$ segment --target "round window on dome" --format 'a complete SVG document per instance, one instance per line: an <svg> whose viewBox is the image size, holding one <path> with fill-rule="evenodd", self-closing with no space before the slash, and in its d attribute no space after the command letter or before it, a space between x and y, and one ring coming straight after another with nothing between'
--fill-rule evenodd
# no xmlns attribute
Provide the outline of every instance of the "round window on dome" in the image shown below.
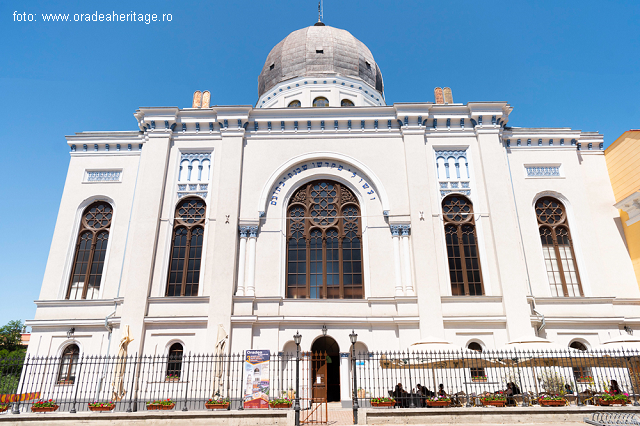
<svg viewBox="0 0 640 426"><path fill-rule="evenodd" d="M347 99L343 99L341 102L341 107L353 107L354 105L354 104L351 100Z"/></svg>
<svg viewBox="0 0 640 426"><path fill-rule="evenodd" d="M318 97L314 99L313 104L314 107L329 107L329 102L327 98L323 97Z"/></svg>
<svg viewBox="0 0 640 426"><path fill-rule="evenodd" d="M288 108L300 108L301 106L301 102L298 100L293 100L288 104Z"/></svg>

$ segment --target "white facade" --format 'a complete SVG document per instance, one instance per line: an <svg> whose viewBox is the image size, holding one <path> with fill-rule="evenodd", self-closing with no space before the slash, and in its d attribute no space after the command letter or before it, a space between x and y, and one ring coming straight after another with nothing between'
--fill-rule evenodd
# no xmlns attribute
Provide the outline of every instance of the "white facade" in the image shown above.
<svg viewBox="0 0 640 426"><path fill-rule="evenodd" d="M219 323L229 332L231 353L249 349L290 350L296 329L302 334L302 350L310 350L324 324L343 352L349 351L349 333L355 329L363 348L371 350L405 350L413 343L434 337L465 347L472 340L491 350L523 336L539 335L566 346L577 339L591 347L618 334L622 328L640 326L640 293L622 235L616 224L618 216L604 158L602 135L563 128L518 128L506 126L512 107L504 102L471 102L467 104L399 103L386 107L382 92L372 102L356 88L344 91L342 81L357 81L357 77L318 77L301 75L279 85L276 98L257 105L202 108L142 108L135 112L140 132L86 132L66 137L71 150L70 164L35 318L27 323L32 327L30 355L57 355L73 340L84 354L115 354L121 329L128 324L133 338L128 353L165 354L173 343L181 342L186 353L212 353ZM332 180L348 187L359 201L362 219L363 299L292 299L286 297L287 209L290 197L301 184L318 179ZM465 194L473 204L484 296L452 296L441 202L450 193ZM584 297L552 297L534 207L540 196L553 196L565 205ZM207 202L198 296L166 296L176 204L191 195ZM114 207L108 245L97 299L66 300L83 209L98 199ZM331 107L311 108L314 97L326 96ZM302 108L285 108L291 95L302 101ZM356 107L339 107L347 91ZM372 86L360 82L368 96ZM349 399L345 385L342 399Z"/></svg>

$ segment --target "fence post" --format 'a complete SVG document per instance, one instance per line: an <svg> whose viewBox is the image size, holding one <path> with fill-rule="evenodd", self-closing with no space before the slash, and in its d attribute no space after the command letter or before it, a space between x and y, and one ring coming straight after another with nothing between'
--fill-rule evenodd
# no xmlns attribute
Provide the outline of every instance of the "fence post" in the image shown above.
<svg viewBox="0 0 640 426"><path fill-rule="evenodd" d="M243 351L233 356L236 360L235 364L236 374L236 383L239 379L239 384L237 387L237 391L239 394L239 399L240 403L239 404L238 411L244 410L244 389L243 376L244 368L245 352ZM238 365L240 369L238 372Z"/></svg>
<svg viewBox="0 0 640 426"><path fill-rule="evenodd" d="M183 405L182 411L188 411L187 405L188 393L189 373L189 367L188 367L191 354L189 352L189 355L187 355L187 367L186 372L187 370L187 375L185 385L185 399Z"/></svg>
<svg viewBox="0 0 640 426"><path fill-rule="evenodd" d="M17 395L15 404L13 405L12 414L20 414L19 408L22 391L24 387L24 382L26 379L27 374L27 370L29 363L29 356L28 354L24 365L22 369L20 377L22 378L20 385L20 390ZM22 372L24 372L24 376L23 378Z"/></svg>
<svg viewBox="0 0 640 426"><path fill-rule="evenodd" d="M466 373L465 363L464 352L461 352L461 356L463 368L463 377L465 389L466 397L466 407L472 407L471 400L468 389L468 383ZM471 368L470 370L470 376L471 374Z"/></svg>
<svg viewBox="0 0 640 426"><path fill-rule="evenodd" d="M129 413L133 411L132 406L134 383L136 381L137 361L137 352L133 358L134 362L134 366L133 373L131 376L131 387L130 392L129 405L126 411L127 412ZM137 411L137 398L136 401L136 410L134 411Z"/></svg>
<svg viewBox="0 0 640 426"><path fill-rule="evenodd" d="M629 361L630 357L627 357L623 347L623 349L622 350L627 368L628 373L630 381L632 392L635 398L635 403L634 401L633 406L640 406L640 404L638 401L638 396L634 383L634 377L636 374L634 370L633 374L629 366Z"/></svg>
<svg viewBox="0 0 640 426"><path fill-rule="evenodd" d="M84 354L80 357L80 362L78 368L78 372L76 376L75 378L74 376L74 384L75 388L74 392L74 396L71 407L70 412L71 413L75 414L77 412L76 409L77 394L79 386L80 386L80 376L82 371L82 367L84 358Z"/></svg>

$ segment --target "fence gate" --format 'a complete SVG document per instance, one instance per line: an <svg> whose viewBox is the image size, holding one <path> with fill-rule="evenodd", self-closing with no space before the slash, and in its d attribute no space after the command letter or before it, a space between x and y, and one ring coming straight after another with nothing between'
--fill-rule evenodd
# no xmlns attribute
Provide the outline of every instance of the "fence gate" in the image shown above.
<svg viewBox="0 0 640 426"><path fill-rule="evenodd" d="M307 385L305 390L302 394L301 403L301 424L328 424L327 387L327 356L326 352L306 353L303 359L302 379Z"/></svg>

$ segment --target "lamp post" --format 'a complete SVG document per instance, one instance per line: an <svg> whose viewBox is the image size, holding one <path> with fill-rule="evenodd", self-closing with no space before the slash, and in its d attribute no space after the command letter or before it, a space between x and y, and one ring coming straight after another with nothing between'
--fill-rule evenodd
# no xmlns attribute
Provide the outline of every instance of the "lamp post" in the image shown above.
<svg viewBox="0 0 640 426"><path fill-rule="evenodd" d="M296 382L294 410L295 412L295 426L300 426L300 412L301 406L300 408L299 389L299 372L300 350L300 344L302 336L299 334L298 330L294 336L293 336L295 344L297 349L296 354Z"/></svg>
<svg viewBox="0 0 640 426"><path fill-rule="evenodd" d="M357 388L356 365L355 343L357 342L357 335L352 328L352 333L349 335L352 346L352 358L353 380L353 412L354 424L358 424L357 410L358 410Z"/></svg>

